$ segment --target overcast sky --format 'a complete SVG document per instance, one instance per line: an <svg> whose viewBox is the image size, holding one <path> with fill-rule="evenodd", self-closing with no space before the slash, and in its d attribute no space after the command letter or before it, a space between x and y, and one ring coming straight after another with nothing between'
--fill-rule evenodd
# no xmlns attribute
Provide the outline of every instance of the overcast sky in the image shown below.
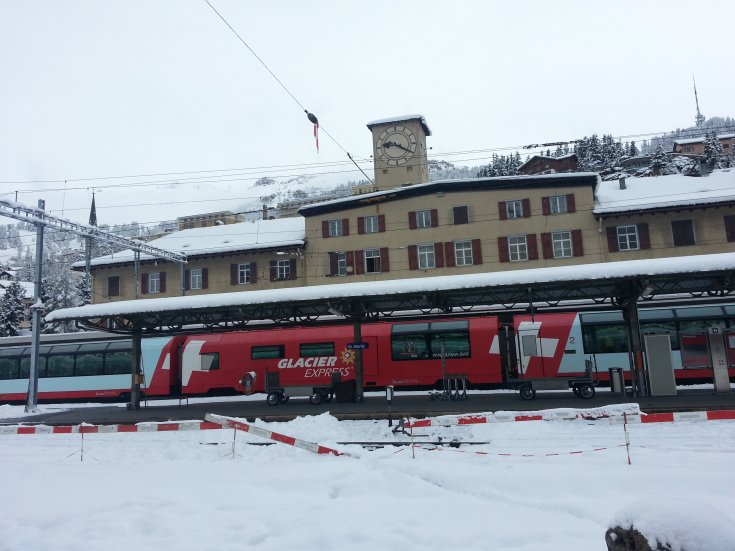
<svg viewBox="0 0 735 551"><path fill-rule="evenodd" d="M53 213L88 200L91 189L145 179L78 179L249 168L238 180L243 186L257 177L342 170L346 181L360 178L344 151L365 160L373 153L367 121L415 112L424 115L434 135L428 141L433 156L461 165L481 165L493 152L456 153L578 138L595 132L623 136L664 131L693 124L695 112L691 73L696 76L701 108L705 116L735 115L732 34L735 4L726 1L608 2L382 1L210 1L297 99L291 97L203 0L48 0L0 0L0 195L32 205L42 196ZM318 115L322 126L318 155L303 107ZM140 187L129 193L136 199L155 197L155 188ZM86 221L86 211L66 210L66 217ZM282 165L313 165L287 170ZM317 164L346 162L326 168Z"/></svg>

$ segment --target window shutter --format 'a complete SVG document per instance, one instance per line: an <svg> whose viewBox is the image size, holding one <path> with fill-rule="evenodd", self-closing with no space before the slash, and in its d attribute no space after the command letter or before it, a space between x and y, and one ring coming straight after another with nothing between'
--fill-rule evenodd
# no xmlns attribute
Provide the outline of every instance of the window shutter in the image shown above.
<svg viewBox="0 0 735 551"><path fill-rule="evenodd" d="M297 267L296 260L294 259L290 259L290 275L289 279L292 280L296 280L297 278Z"/></svg>
<svg viewBox="0 0 735 551"><path fill-rule="evenodd" d="M408 213L409 225L409 229L416 229L417 225L416 218L416 213L415 211L411 211L409 212Z"/></svg>
<svg viewBox="0 0 735 551"><path fill-rule="evenodd" d="M238 284L238 264L230 264L230 285L234 285Z"/></svg>
<svg viewBox="0 0 735 551"><path fill-rule="evenodd" d="M185 270L184 273L184 289L186 290L190 290L191 278L191 274L190 270Z"/></svg>
<svg viewBox="0 0 735 551"><path fill-rule="evenodd" d="M270 266L270 281L272 282L276 281L277 277L276 261L272 260L271 260L269 264Z"/></svg>
<svg viewBox="0 0 735 551"><path fill-rule="evenodd" d="M434 243L434 247L435 261L436 268L444 268L444 250L442 242L438 242Z"/></svg>
<svg viewBox="0 0 735 551"><path fill-rule="evenodd" d="M650 239L649 228L647 223L642 223L637 225L637 227L639 238L639 245L640 249L651 249Z"/></svg>
<svg viewBox="0 0 735 551"><path fill-rule="evenodd" d="M542 196L542 209L543 215L547 216L551 214L550 207L550 199L548 196L544 196L543 198Z"/></svg>
<svg viewBox="0 0 735 551"><path fill-rule="evenodd" d="M163 272L160 272L160 292L165 294L166 290L166 272L161 271Z"/></svg>
<svg viewBox="0 0 735 551"><path fill-rule="evenodd" d="M582 232L579 228L575 230L572 230L572 241L573 257L579 257L584 255Z"/></svg>
<svg viewBox="0 0 735 551"><path fill-rule="evenodd" d="M363 234L365 233L364 228L364 217L358 217L357 220L357 228L358 234Z"/></svg>
<svg viewBox="0 0 735 551"><path fill-rule="evenodd" d="M617 235L617 227L613 226L614 227L607 227L606 230L607 234L608 248L610 252L619 252L619 245Z"/></svg>
<svg viewBox="0 0 735 551"><path fill-rule="evenodd" d="M256 262L252 262L251 264L250 262L250 277L248 282L252 284L254 284L258 282L257 264Z"/></svg>
<svg viewBox="0 0 735 551"><path fill-rule="evenodd" d="M202 271L202 288L204 289L208 289L208 268L203 268Z"/></svg>
<svg viewBox="0 0 735 551"><path fill-rule="evenodd" d="M418 269L417 246L415 245L411 245L408 247L409 267L410 270L414 270Z"/></svg>
<svg viewBox="0 0 735 551"><path fill-rule="evenodd" d="M438 227L438 213L437 209L431 209L430 213L431 223L431 227Z"/></svg>
<svg viewBox="0 0 735 551"><path fill-rule="evenodd" d="M735 241L735 215L724 215L724 222L727 242L731 242Z"/></svg>
<svg viewBox="0 0 735 551"><path fill-rule="evenodd" d="M142 273L141 276L141 293L144 294L148 294L148 273Z"/></svg>
<svg viewBox="0 0 735 551"><path fill-rule="evenodd" d="M352 251L348 251L347 250L346 255L347 275L354 275L355 271L354 252ZM352 270L349 269L352 268Z"/></svg>
<svg viewBox="0 0 735 551"><path fill-rule="evenodd" d="M381 213L378 217L378 220L379 232L384 232L386 231L385 222L385 215Z"/></svg>
<svg viewBox="0 0 735 551"><path fill-rule="evenodd" d="M324 238L328 238L329 236L329 222L328 220L324 220L323 222L322 220L322 237Z"/></svg>
<svg viewBox="0 0 735 551"><path fill-rule="evenodd" d="M542 255L544 259L553 259L553 246L552 242L551 233L542 233L541 236L542 251Z"/></svg>
<svg viewBox="0 0 735 551"><path fill-rule="evenodd" d="M333 276L337 275L338 267L338 260L336 252L328 252L329 260L329 271L328 275Z"/></svg>
<svg viewBox="0 0 735 551"><path fill-rule="evenodd" d="M567 213L572 213L576 212L576 208L575 197L573 193L571 193L566 195L567 209Z"/></svg>
<svg viewBox="0 0 735 551"><path fill-rule="evenodd" d="M531 215L530 199L526 198L522 200L522 203L523 217L526 218L530 217Z"/></svg>
<svg viewBox="0 0 735 551"><path fill-rule="evenodd" d="M380 249L381 271L385 273L390 271L389 258L389 250L386 246Z"/></svg>
<svg viewBox="0 0 735 551"><path fill-rule="evenodd" d="M454 244L453 242L445 242L444 244L446 267L455 267L456 263L455 257Z"/></svg>
<svg viewBox="0 0 735 551"><path fill-rule="evenodd" d="M355 274L364 274L364 250L358 250L354 252L354 270Z"/></svg>
<svg viewBox="0 0 735 551"><path fill-rule="evenodd" d="M498 237L498 244L499 262L509 262L509 255L508 242L507 237Z"/></svg>
<svg viewBox="0 0 735 551"><path fill-rule="evenodd" d="M342 218L342 235L344 236L348 236L349 234L349 220L348 218L344 218L343 220Z"/></svg>
<svg viewBox="0 0 735 551"><path fill-rule="evenodd" d="M481 240L479 239L472 239L472 243L473 265L479 265L483 263L482 253ZM507 245L506 248L507 251Z"/></svg>
<svg viewBox="0 0 735 551"><path fill-rule="evenodd" d="M506 202L502 201L498 203L499 220L506 220L507 218L507 209Z"/></svg>
<svg viewBox="0 0 735 551"><path fill-rule="evenodd" d="M538 250L536 238L536 234L527 234L526 239L527 237L528 257L529 260L538 260Z"/></svg>

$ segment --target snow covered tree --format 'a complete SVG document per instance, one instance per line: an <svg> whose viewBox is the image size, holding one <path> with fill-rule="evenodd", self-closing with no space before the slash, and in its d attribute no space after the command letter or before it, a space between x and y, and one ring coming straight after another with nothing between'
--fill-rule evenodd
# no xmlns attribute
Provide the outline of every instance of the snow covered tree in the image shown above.
<svg viewBox="0 0 735 551"><path fill-rule="evenodd" d="M5 292L0 299L0 337L17 336L20 334L20 327L24 317L24 309L23 305L24 293L24 289L17 281L13 281L5 290Z"/></svg>
<svg viewBox="0 0 735 551"><path fill-rule="evenodd" d="M639 151L636 145L635 141L631 141L628 147L628 149L627 154L631 157L636 157L639 153Z"/></svg>
<svg viewBox="0 0 735 551"><path fill-rule="evenodd" d="M649 166L650 174L646 174L649 175L656 176L670 174L674 174L678 172L675 168L673 168L669 159L663 149L663 147L660 143L651 159Z"/></svg>
<svg viewBox="0 0 735 551"><path fill-rule="evenodd" d="M710 171L720 167L724 156L722 145L714 131L709 131L705 133L704 148L704 160L707 166Z"/></svg>

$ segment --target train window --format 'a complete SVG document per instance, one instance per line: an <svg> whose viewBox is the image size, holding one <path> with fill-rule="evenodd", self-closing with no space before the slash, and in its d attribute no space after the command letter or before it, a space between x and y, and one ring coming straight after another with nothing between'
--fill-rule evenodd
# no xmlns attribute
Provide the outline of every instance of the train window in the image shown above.
<svg viewBox="0 0 735 551"><path fill-rule="evenodd" d="M393 325L392 330L392 334L396 334L415 333L424 334L429 331L429 323L408 323L406 324L399 324Z"/></svg>
<svg viewBox="0 0 735 551"><path fill-rule="evenodd" d="M613 323L623 323L623 317L622 313L618 311L619 312L609 312L589 313L581 314L580 319L582 324Z"/></svg>
<svg viewBox="0 0 735 551"><path fill-rule="evenodd" d="M14 379L18 377L19 373L19 359L18 354L19 350L0 350L0 380L7 379Z"/></svg>
<svg viewBox="0 0 735 551"><path fill-rule="evenodd" d="M304 343L300 345L300 356L303 357L328 356L334 356L334 343Z"/></svg>
<svg viewBox="0 0 735 551"><path fill-rule="evenodd" d="M108 344L107 342L96 342L92 343L86 343L81 345L78 352L80 353L97 352L102 352L107 348Z"/></svg>
<svg viewBox="0 0 735 551"><path fill-rule="evenodd" d="M666 321L674 319L673 311L670 309L653 309L651 310L639 310L638 315L640 321L657 320Z"/></svg>
<svg viewBox="0 0 735 551"><path fill-rule="evenodd" d="M583 334L585 353L590 354L613 353L623 353L627 352L627 332L624 325L607 325L589 326L583 326Z"/></svg>
<svg viewBox="0 0 735 551"><path fill-rule="evenodd" d="M521 339L522 351L523 356L534 356L538 354L537 345L537 339L535 335L522 335Z"/></svg>
<svg viewBox="0 0 735 551"><path fill-rule="evenodd" d="M48 354L51 355L70 355L75 353L79 348L79 344L70 344L68 345L58 345L52 346Z"/></svg>
<svg viewBox="0 0 735 551"><path fill-rule="evenodd" d="M253 346L251 350L251 359L255 360L260 359L280 359L285 357L285 345L263 345L261 346Z"/></svg>
<svg viewBox="0 0 735 551"><path fill-rule="evenodd" d="M392 359L396 361L404 360L427 359L429 356L429 348L427 342L426 335L420 335L416 334L408 335L400 335L392 334L391 340ZM398 327L406 327L404 326L394 326L394 330ZM424 326L429 324L420 324Z"/></svg>
<svg viewBox="0 0 735 551"><path fill-rule="evenodd" d="M131 351L121 351L107 352L105 355L104 371L106 375L119 374L130 374L132 367ZM112 343L109 347L113 347Z"/></svg>
<svg viewBox="0 0 735 551"><path fill-rule="evenodd" d="M437 322L431 323L431 328L430 326L432 332L453 331L469 331L469 320L461 320L457 321Z"/></svg>
<svg viewBox="0 0 735 551"><path fill-rule="evenodd" d="M699 320L683 320L679 322L679 329L681 333L702 332L706 332L711 327L717 327L723 330L726 326L726 320L706 319L701 319Z"/></svg>
<svg viewBox="0 0 735 551"><path fill-rule="evenodd" d="M677 309L676 313L679 319L709 318L720 318L724 317L721 307L711 306L709 307L685 308Z"/></svg>
<svg viewBox="0 0 735 551"><path fill-rule="evenodd" d="M99 352L95 353L88 353L78 354L76 357L76 370L75 372L77 376L89 376L104 375L104 355Z"/></svg>
<svg viewBox="0 0 735 551"><path fill-rule="evenodd" d="M676 328L676 323L672 321L670 322L640 322L640 329L642 334L668 334L670 338L672 350L679 350L679 341Z"/></svg>
<svg viewBox="0 0 735 551"><path fill-rule="evenodd" d="M20 371L19 378L28 378L30 375L30 355L23 355L20 360ZM38 377L41 378L46 377L46 356L39 356L38 361L37 370L38 368Z"/></svg>
<svg viewBox="0 0 735 551"><path fill-rule="evenodd" d="M470 344L468 332L456 332L452 333L431 334L431 349L433 358L440 358L441 354L442 340L444 345L444 352L445 358L461 358L470 357Z"/></svg>
<svg viewBox="0 0 735 551"><path fill-rule="evenodd" d="M131 342L127 341L121 341L119 342L113 342L109 343L107 350L110 351L132 351L132 346Z"/></svg>
<svg viewBox="0 0 735 551"><path fill-rule="evenodd" d="M212 352L210 353L203 353L200 355L201 359L201 371L211 371L219 369L219 352Z"/></svg>
<svg viewBox="0 0 735 551"><path fill-rule="evenodd" d="M65 377L74 376L74 370L75 358L73 354L59 354L47 356L47 377Z"/></svg>

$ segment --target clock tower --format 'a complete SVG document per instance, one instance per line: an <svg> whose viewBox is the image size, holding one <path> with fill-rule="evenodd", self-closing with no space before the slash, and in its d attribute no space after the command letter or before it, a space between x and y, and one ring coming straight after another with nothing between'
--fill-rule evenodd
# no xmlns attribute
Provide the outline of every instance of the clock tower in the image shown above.
<svg viewBox="0 0 735 551"><path fill-rule="evenodd" d="M377 190L381 191L398 187L404 185L428 182L428 160L426 142L426 137L432 135L423 115L406 115L373 121L367 124L373 135L373 151L375 182Z"/></svg>

